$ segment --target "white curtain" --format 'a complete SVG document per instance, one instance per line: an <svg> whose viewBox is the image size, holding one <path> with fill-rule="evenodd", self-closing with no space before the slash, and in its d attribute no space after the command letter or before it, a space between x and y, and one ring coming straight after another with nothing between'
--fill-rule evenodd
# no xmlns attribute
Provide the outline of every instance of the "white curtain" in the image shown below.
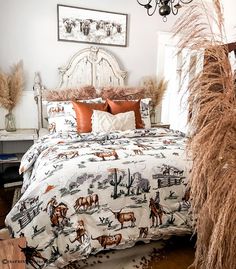
<svg viewBox="0 0 236 269"><path fill-rule="evenodd" d="M189 82L193 77L198 69L202 66L201 64L196 66L190 70L190 66L192 66L192 63L198 62L199 58L202 54L200 52L192 51L188 49L184 49L181 53L178 54L177 45L177 40L174 40L171 33L166 33L162 34L159 34L158 58L157 60L158 66L157 75L164 75L165 79L169 81L167 91L163 99L161 107L161 122L163 123L170 124L171 129L179 130L185 133L188 133L187 119L188 109L187 101L188 97L188 86Z"/></svg>

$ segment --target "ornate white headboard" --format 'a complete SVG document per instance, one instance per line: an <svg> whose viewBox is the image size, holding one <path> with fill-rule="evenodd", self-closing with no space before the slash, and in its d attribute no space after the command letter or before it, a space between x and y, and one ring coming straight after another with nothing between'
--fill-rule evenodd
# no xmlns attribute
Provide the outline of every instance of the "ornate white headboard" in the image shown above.
<svg viewBox="0 0 236 269"><path fill-rule="evenodd" d="M97 47L90 47L81 50L72 56L67 65L59 68L59 74L60 78L58 87L57 88L58 90L68 88L73 88L78 87L82 85L92 85L96 88L107 86L122 86L125 84L125 80L127 76L127 72L122 70L120 66L116 57L109 52L101 48ZM38 124L39 128L43 128L43 117L42 94L42 90L46 89L43 85L40 76L39 72L35 72L35 76L33 90L34 90L35 100L38 106Z"/></svg>
<svg viewBox="0 0 236 269"><path fill-rule="evenodd" d="M60 88L74 87L80 85L89 84L95 87L124 85L125 79L127 75L127 72L121 70L117 60L112 54L103 49L96 47L92 47L81 50L72 57L67 65L64 67L59 68L61 79L59 85Z"/></svg>

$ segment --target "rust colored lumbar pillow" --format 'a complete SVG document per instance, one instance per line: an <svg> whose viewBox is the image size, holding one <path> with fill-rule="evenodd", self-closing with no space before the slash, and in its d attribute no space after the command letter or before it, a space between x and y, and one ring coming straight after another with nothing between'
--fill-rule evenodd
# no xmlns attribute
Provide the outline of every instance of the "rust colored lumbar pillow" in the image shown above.
<svg viewBox="0 0 236 269"><path fill-rule="evenodd" d="M115 101L108 99L107 98L107 102L109 107L109 112L110 112L114 115L120 113L122 113L130 111L134 111L135 115L136 128L144 128L144 127L141 116L140 109L140 101L142 100L134 101Z"/></svg>
<svg viewBox="0 0 236 269"><path fill-rule="evenodd" d="M92 131L92 121L91 121L93 110L108 111L108 107L107 103L88 103L76 102L72 102L73 104L76 115L77 127L77 131L80 133L87 133Z"/></svg>

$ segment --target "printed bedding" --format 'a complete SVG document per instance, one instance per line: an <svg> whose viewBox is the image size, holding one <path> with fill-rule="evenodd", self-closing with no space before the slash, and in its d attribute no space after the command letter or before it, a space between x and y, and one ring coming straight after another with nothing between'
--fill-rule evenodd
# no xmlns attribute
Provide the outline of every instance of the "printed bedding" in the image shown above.
<svg viewBox="0 0 236 269"><path fill-rule="evenodd" d="M189 197L186 188L188 173L192 163L186 159L185 148L185 138L181 133L162 128L140 129L122 132L113 132L109 134L90 134L79 135L75 133L47 135L37 141L22 158L21 168L24 172L23 194L21 198L8 215L5 222L16 238L22 235L27 238L27 245L22 249L26 254L26 262L34 268L40 268L53 266L62 267L74 260L83 259L103 249L116 248L125 248L133 245L138 240L147 241L151 239L157 239L164 238L173 234L181 234L190 232Z"/></svg>

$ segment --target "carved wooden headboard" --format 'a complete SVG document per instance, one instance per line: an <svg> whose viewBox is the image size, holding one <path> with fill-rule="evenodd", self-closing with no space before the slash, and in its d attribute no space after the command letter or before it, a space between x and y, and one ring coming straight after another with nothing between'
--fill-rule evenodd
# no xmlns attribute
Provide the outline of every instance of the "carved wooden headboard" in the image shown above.
<svg viewBox="0 0 236 269"><path fill-rule="evenodd" d="M107 86L122 86L125 84L125 80L127 76L127 72L122 70L120 66L116 57L106 50L96 47L89 47L81 50L72 56L68 62L66 66L59 68L59 74L60 78L59 81L58 90L68 88L74 88L83 85L92 85L96 88ZM43 111L42 100L42 90L46 89L41 80L40 75L37 71L35 74L34 85L33 87L35 99L38 107L38 125L39 129L44 127Z"/></svg>

